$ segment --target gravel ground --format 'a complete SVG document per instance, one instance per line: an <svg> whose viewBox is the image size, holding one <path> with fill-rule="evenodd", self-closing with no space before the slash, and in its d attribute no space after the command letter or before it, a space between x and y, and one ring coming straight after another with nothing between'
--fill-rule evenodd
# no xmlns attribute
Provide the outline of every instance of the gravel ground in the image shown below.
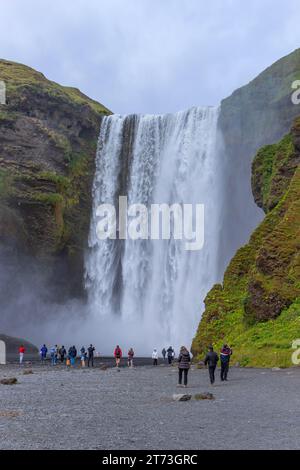
<svg viewBox="0 0 300 470"><path fill-rule="evenodd" d="M32 365L33 375L23 375L23 369L14 364L0 367L0 379L7 377L18 377L18 385L0 385L0 449L158 449L298 449L300 445L300 369L289 369L276 371L232 368L228 383L219 383L219 376L214 387L209 386L207 371L195 369L190 370L190 382L186 392L192 394L209 391L215 395L215 400L180 402L171 401L173 393L180 393L181 389L176 388L178 368L165 366L153 367L143 366L132 369L123 368L119 371L111 368L103 371L98 368L91 370L52 368L48 366Z"/></svg>

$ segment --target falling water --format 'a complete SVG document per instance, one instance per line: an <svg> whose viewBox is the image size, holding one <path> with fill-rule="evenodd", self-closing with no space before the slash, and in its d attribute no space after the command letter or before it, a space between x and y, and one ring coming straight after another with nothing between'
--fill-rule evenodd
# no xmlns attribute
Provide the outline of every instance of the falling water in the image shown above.
<svg viewBox="0 0 300 470"><path fill-rule="evenodd" d="M115 115L104 118L101 125L96 160L96 170L93 188L93 207L89 240L89 248L86 258L86 285L89 297L90 314L102 320L99 334L109 349L118 341L125 347L134 346L142 353L155 347L189 345L195 333L203 308L203 301L212 284L218 280L218 251L222 169L220 154L217 150L217 130L218 108L208 107L204 108L193 108L188 111L164 115L135 115L123 116ZM203 249L199 251L185 251L183 241L171 239L167 240L98 240L96 233L97 218L96 209L102 202L117 205L120 194L128 196L128 204L141 203L150 208L151 203L205 204L205 240Z"/></svg>

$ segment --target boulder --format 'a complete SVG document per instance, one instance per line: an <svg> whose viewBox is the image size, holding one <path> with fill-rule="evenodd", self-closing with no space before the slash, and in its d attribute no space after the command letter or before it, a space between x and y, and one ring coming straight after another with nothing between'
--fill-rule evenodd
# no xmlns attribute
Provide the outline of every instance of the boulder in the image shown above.
<svg viewBox="0 0 300 470"><path fill-rule="evenodd" d="M173 394L173 401L189 401L192 397L192 395L188 394Z"/></svg>
<svg viewBox="0 0 300 470"><path fill-rule="evenodd" d="M213 394L209 392L205 392L207 393L199 393L194 395L194 399L199 400L214 400L215 398Z"/></svg>
<svg viewBox="0 0 300 470"><path fill-rule="evenodd" d="M0 381L0 384L7 385L13 385L17 383L18 382L17 378L14 377L12 378L1 379Z"/></svg>

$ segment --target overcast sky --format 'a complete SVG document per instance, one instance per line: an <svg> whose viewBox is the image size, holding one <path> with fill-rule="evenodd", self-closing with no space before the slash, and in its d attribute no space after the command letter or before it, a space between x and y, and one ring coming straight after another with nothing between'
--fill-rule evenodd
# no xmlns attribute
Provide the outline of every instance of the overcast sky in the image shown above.
<svg viewBox="0 0 300 470"><path fill-rule="evenodd" d="M238 87L248 82L270 64L300 46L300 0L164 0L0 0L0 57L27 64L44 73L48 78L63 84L77 87L115 112L124 114L136 112L145 113L158 113L171 112L197 105L216 105Z"/></svg>

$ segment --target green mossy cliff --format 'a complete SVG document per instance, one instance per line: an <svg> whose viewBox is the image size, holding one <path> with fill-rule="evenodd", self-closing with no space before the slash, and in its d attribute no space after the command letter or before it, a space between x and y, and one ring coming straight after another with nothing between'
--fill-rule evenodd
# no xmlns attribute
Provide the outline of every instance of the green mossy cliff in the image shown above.
<svg viewBox="0 0 300 470"><path fill-rule="evenodd" d="M212 344L219 349L224 342L229 343L234 350L234 361L243 366L279 366L284 367L291 366L292 342L300 336L300 117L294 123L291 132L275 145L268 145L259 150L252 164L252 187L255 201L266 213L265 218L252 235L248 244L239 249L227 268L222 284L215 285L208 294L205 300L205 310L192 346L193 353L201 359L208 345Z"/></svg>
<svg viewBox="0 0 300 470"><path fill-rule="evenodd" d="M76 89L62 86L46 79L44 75L26 66L0 59L0 79L6 83L6 105L0 105L0 246L11 247L44 262L49 270L51 266L55 277L56 262L64 266L65 277L68 278L68 295L80 292L83 275L83 251L87 240L91 203L91 188L98 134L102 116L111 113L105 107L89 98Z"/></svg>

